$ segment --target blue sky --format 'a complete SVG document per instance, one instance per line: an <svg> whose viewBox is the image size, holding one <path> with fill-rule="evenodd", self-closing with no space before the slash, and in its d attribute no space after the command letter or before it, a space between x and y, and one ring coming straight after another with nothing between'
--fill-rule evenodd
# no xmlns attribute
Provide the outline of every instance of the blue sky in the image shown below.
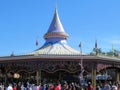
<svg viewBox="0 0 120 90"><path fill-rule="evenodd" d="M112 49L112 43L114 46L114 48L120 50L120 0L0 0L0 56L4 56L9 55L13 52L15 53L13 54L22 54L33 51L34 50L38 48L35 44L37 36L38 36L39 43L39 47L40 47L44 44L45 40L44 40L43 36L47 31L51 22L54 12L56 3L57 1L57 4L59 16L65 31L69 34L70 37L68 39L68 45L78 50L79 50L78 44L79 46L80 41L82 42L83 52L87 53L91 52L94 46L96 38L98 42L98 47L102 49L102 51L108 51Z"/></svg>

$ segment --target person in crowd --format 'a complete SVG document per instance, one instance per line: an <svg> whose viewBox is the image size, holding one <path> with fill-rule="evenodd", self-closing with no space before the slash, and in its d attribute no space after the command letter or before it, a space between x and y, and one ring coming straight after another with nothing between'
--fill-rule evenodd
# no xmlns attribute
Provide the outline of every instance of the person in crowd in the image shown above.
<svg viewBox="0 0 120 90"><path fill-rule="evenodd" d="M88 90L93 90L93 86L92 86L91 82L88 82Z"/></svg>
<svg viewBox="0 0 120 90"><path fill-rule="evenodd" d="M100 87L98 83L96 86L96 90L100 90Z"/></svg>
<svg viewBox="0 0 120 90"><path fill-rule="evenodd" d="M21 90L21 83L20 81L17 85L17 90Z"/></svg>
<svg viewBox="0 0 120 90"><path fill-rule="evenodd" d="M0 90L4 90L4 86L1 82L0 85Z"/></svg>
<svg viewBox="0 0 120 90"><path fill-rule="evenodd" d="M42 90L46 90L47 89L47 85L45 83L42 88Z"/></svg>
<svg viewBox="0 0 120 90"><path fill-rule="evenodd" d="M13 90L17 90L17 85L18 84L14 83L13 88Z"/></svg>
<svg viewBox="0 0 120 90"><path fill-rule="evenodd" d="M112 88L112 90L118 90L118 88L116 84L117 83L113 83Z"/></svg>
<svg viewBox="0 0 120 90"><path fill-rule="evenodd" d="M70 89L68 90L76 90L75 85L73 82L70 84Z"/></svg>
<svg viewBox="0 0 120 90"><path fill-rule="evenodd" d="M21 86L21 90L25 90L25 87L23 83Z"/></svg>
<svg viewBox="0 0 120 90"><path fill-rule="evenodd" d="M54 88L54 84L51 84L48 89L49 90L54 90L55 86Z"/></svg>
<svg viewBox="0 0 120 90"><path fill-rule="evenodd" d="M69 90L69 87L67 82L65 81L63 85L63 90Z"/></svg>
<svg viewBox="0 0 120 90"><path fill-rule="evenodd" d="M33 87L32 89L34 90L37 90L37 84L33 84L32 88Z"/></svg>
<svg viewBox="0 0 120 90"><path fill-rule="evenodd" d="M106 81L104 86L103 90L111 90L111 86L109 85L108 81Z"/></svg>
<svg viewBox="0 0 120 90"><path fill-rule="evenodd" d="M12 84L9 84L8 88L6 89L9 90L13 90Z"/></svg>
<svg viewBox="0 0 120 90"><path fill-rule="evenodd" d="M55 88L55 90L61 90L61 86L60 82L58 82Z"/></svg>

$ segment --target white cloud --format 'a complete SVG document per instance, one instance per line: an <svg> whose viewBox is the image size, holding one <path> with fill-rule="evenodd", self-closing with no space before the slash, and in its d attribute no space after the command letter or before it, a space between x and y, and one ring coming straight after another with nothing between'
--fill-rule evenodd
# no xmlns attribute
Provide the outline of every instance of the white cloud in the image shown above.
<svg viewBox="0 0 120 90"><path fill-rule="evenodd" d="M115 35L117 36L113 36L109 37L111 36L107 37L104 37L103 40L104 42L112 45L120 45L120 36L119 36Z"/></svg>
<svg viewBox="0 0 120 90"><path fill-rule="evenodd" d="M118 35L114 36L111 36L101 37L98 42L99 43L99 47L103 50L101 51L108 51L112 49L112 46L113 44L116 49L120 49L120 36L116 36Z"/></svg>
<svg viewBox="0 0 120 90"><path fill-rule="evenodd" d="M110 43L116 45L120 45L120 40L116 40L118 39L114 40L111 40Z"/></svg>

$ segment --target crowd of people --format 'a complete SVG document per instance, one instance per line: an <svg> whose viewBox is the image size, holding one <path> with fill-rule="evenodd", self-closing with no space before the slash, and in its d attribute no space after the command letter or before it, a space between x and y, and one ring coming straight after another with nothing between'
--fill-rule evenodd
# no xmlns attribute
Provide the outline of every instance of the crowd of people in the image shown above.
<svg viewBox="0 0 120 90"><path fill-rule="evenodd" d="M4 85L2 82L0 85L0 90L120 90L120 83L116 82L118 83L115 82L113 83L109 81L109 82L107 81L103 83L97 83L96 88L97 89L94 89L91 83L92 82L85 83L87 84L80 85L79 83L73 82L69 82L69 83L66 81L62 82L64 83L59 82L55 83L40 83L39 85L28 82L24 83L18 82L20 83L11 83L7 85Z"/></svg>

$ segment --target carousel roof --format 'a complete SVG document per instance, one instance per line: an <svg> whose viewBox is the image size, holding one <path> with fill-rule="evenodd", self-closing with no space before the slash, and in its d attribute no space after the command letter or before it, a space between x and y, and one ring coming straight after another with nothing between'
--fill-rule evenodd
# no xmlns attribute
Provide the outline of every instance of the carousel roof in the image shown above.
<svg viewBox="0 0 120 90"><path fill-rule="evenodd" d="M29 55L44 54L54 54L71 55L71 54L73 55L80 54L80 52L74 49L67 45L67 42L68 34L65 32L60 20L59 17L57 9L55 9L55 11L53 19L49 27L47 32L44 36L44 37L46 41L42 47L28 54L31 54Z"/></svg>
<svg viewBox="0 0 120 90"><path fill-rule="evenodd" d="M61 44L57 43L55 44L51 44L47 45L44 47L40 48L40 49L35 51L30 54L32 54L36 55L37 54L56 54L63 55L61 54L67 55L71 55L78 54L79 56L80 52L77 51L65 44Z"/></svg>
<svg viewBox="0 0 120 90"><path fill-rule="evenodd" d="M19 63L19 59L21 61L26 61L24 60L31 61L29 60L33 61L31 60L35 61L36 59L36 61L41 60L59 60L59 61L64 59L65 61L69 61L67 60L71 61L75 60L73 61L80 61L81 59L85 60L82 62L87 62L85 61L90 62L92 61L93 63L93 61L98 63L99 64L105 63L103 64L107 63L105 64L110 64L115 65L113 64L119 65L120 63L120 58L116 57L104 56L99 56L93 55L95 56L87 55L63 55L57 54L58 55L53 54L55 55L50 54L52 55L48 54L50 55L43 54L39 54L41 55L21 55L17 56L19 55L15 56L17 55L13 56L10 56L0 57L0 62L3 61L1 62L12 61L18 61Z"/></svg>

